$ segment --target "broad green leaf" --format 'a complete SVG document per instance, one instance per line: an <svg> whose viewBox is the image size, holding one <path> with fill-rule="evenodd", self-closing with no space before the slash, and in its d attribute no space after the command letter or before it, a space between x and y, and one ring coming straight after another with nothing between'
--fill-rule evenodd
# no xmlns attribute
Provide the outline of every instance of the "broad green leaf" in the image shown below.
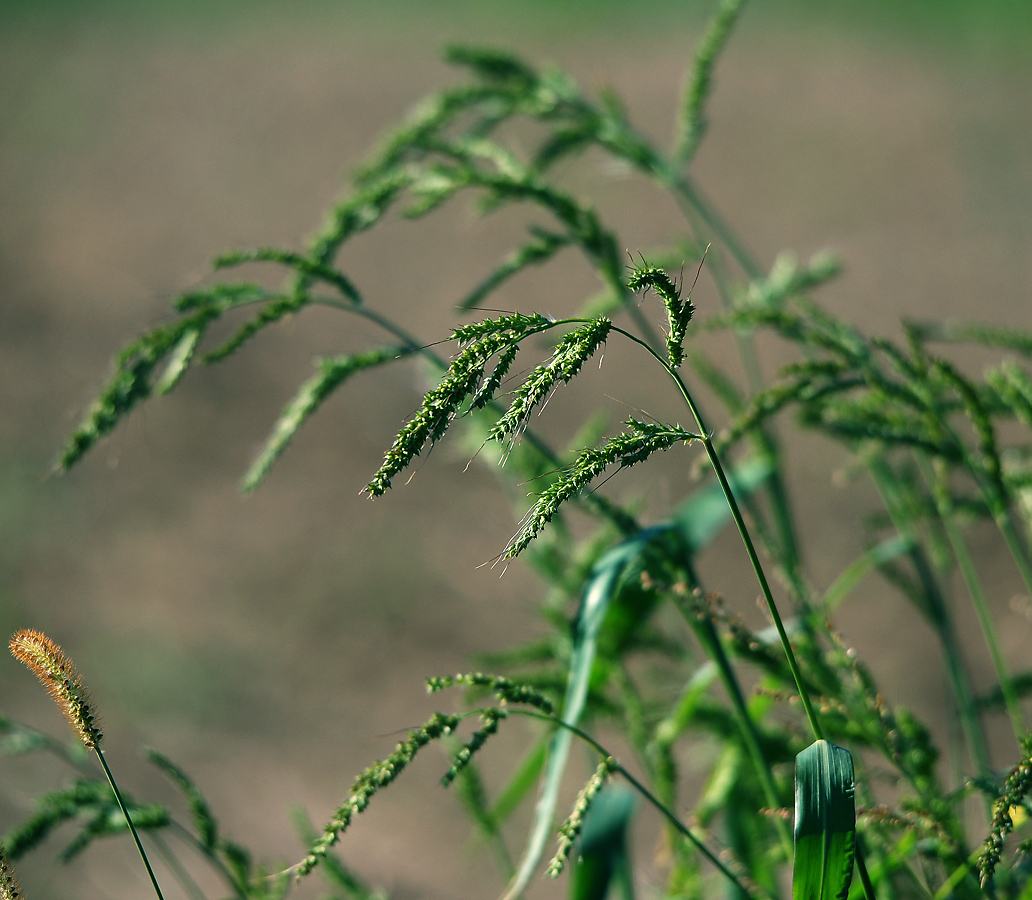
<svg viewBox="0 0 1032 900"><path fill-rule="evenodd" d="M852 876L855 848L854 769L850 752L824 740L819 740L796 756L795 819L795 858L793 874L793 900L846 900Z"/></svg>

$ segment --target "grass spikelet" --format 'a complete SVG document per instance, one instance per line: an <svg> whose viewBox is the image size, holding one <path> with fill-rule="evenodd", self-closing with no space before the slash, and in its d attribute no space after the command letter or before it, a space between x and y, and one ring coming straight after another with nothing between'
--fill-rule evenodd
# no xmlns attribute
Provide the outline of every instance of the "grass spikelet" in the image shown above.
<svg viewBox="0 0 1032 900"><path fill-rule="evenodd" d="M354 816L365 810L374 795L394 781L425 745L451 733L459 724L459 717L437 713L420 728L410 732L405 741L399 743L391 755L369 767L357 777L346 800L337 810L324 828L323 833L312 846L308 855L297 867L298 880L310 873L338 841L349 826Z"/></svg>
<svg viewBox="0 0 1032 900"><path fill-rule="evenodd" d="M451 337L463 346L436 387L427 392L420 408L398 434L392 447L388 450L380 467L366 487L366 492L373 497L381 496L390 488L393 477L405 469L428 443L431 448L445 433L450 423L466 399L473 395L479 398L483 392L478 390L485 366L499 352L504 359L512 344L529 334L552 326L552 321L540 315L530 316L515 314L493 320L489 319L455 329Z"/></svg>
<svg viewBox="0 0 1032 900"><path fill-rule="evenodd" d="M20 892L20 886L11 866L7 859L2 845L0 845L0 900L20 900L23 896Z"/></svg>
<svg viewBox="0 0 1032 900"><path fill-rule="evenodd" d="M1004 784L1004 788L995 805L995 812L990 832L983 844L978 860L978 867L982 886L986 887L991 881L1001 857L1006 838L1014 828L1012 811L1019 806L1032 788L1032 735L1022 741L1023 758L1010 770Z"/></svg>
<svg viewBox="0 0 1032 900"><path fill-rule="evenodd" d="M31 629L17 631L12 637L9 645L13 655L31 669L41 681L67 718L86 750L97 750L102 737L90 696L80 676L69 658L59 646L42 633Z"/></svg>
<svg viewBox="0 0 1032 900"><path fill-rule="evenodd" d="M459 685L488 688L503 704L525 704L536 708L547 715L554 715L555 709L552 701L532 687L514 682L507 678L478 672L427 678L427 691L432 694Z"/></svg>
<svg viewBox="0 0 1032 900"><path fill-rule="evenodd" d="M631 429L616 436L603 446L582 450L573 465L562 473L540 496L525 518L523 523L503 552L502 558L512 559L524 550L556 513L562 504L574 496L611 465L617 465L624 468L640 463L657 451L665 450L679 442L689 443L699 437L679 427L648 423L630 417L625 424Z"/></svg>
<svg viewBox="0 0 1032 900"><path fill-rule="evenodd" d="M586 815L597 795L614 770L616 763L612 757L606 756L599 764L597 768L577 797L570 816L559 830L559 839L557 852L547 868L547 873L554 878L558 877L564 869L570 853L580 834Z"/></svg>
<svg viewBox="0 0 1032 900"><path fill-rule="evenodd" d="M684 164L692 158L704 135L708 124L705 115L705 106L712 89L712 77L714 66L730 35L744 4L744 0L723 0L710 23L697 51L690 79L685 87L678 124L679 130L675 155Z"/></svg>
<svg viewBox="0 0 1032 900"><path fill-rule="evenodd" d="M599 317L564 336L557 345L550 360L546 363L537 367L515 392L511 405L490 431L489 437L496 440L503 440L510 436L515 437L523 430L532 411L545 400L552 388L561 383L567 383L578 373L586 360L590 358L607 339L612 323L607 317Z"/></svg>
<svg viewBox="0 0 1032 900"><path fill-rule="evenodd" d="M499 723L503 719L508 715L505 710L493 708L485 710L481 713L482 726L474 732L469 741L461 747L454 757L452 767L441 777L442 785L449 786L469 764L474 756L483 746L490 737L497 732Z"/></svg>
<svg viewBox="0 0 1032 900"><path fill-rule="evenodd" d="M683 344L694 309L690 296L683 299L681 286L676 285L663 270L643 261L642 265L634 269L628 280L628 287L636 293L654 290L663 303L668 317L668 332L667 345L670 364L677 369L684 357Z"/></svg>

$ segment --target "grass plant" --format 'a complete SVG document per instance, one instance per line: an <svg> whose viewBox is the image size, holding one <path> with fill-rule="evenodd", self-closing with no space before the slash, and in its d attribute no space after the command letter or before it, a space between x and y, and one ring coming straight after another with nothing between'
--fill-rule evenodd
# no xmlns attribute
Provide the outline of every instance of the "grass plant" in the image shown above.
<svg viewBox="0 0 1032 900"><path fill-rule="evenodd" d="M367 480L366 493L379 498L451 431L459 430L514 483L534 486L498 562L527 561L546 583L548 638L495 656L496 672L429 678L430 693L460 687L469 706L435 714L361 774L320 833L301 823L308 850L294 867L258 864L244 847L223 837L210 806L189 776L158 752L148 757L183 795L189 821L120 793L105 762L89 699L60 649L35 632L19 632L11 646L41 677L111 781L109 791L85 762L34 730L3 719L6 746L58 752L80 773L73 786L38 798L35 814L3 838L10 860L34 849L67 821L82 826L65 857L126 828L112 823L112 793L161 897L139 830L188 897L204 897L178 858L183 849L209 864L235 899L285 897L296 880L321 872L331 898L380 898L335 854L348 827L432 743L444 747L451 761L443 776L496 849L512 899L534 888L550 839L559 841L548 874L570 870L568 895L577 900L641 890L625 847L637 820L624 790L659 812L665 826L664 885L649 887L650 896L782 898L791 871L793 900L1032 897L1032 840L1027 831L1031 762L1024 704L1032 678L1011 669L970 542L971 529L990 524L1031 596L1032 334L954 323L903 322L902 340L870 335L824 311L812 295L839 270L825 254L804 263L785 253L768 269L757 261L696 184L690 164L705 133L715 67L743 4L720 0L688 71L668 151L644 136L614 93L591 96L566 74L490 48L452 48L447 58L468 73L467 81L429 97L359 168L348 191L304 250L261 248L224 254L215 263L223 278L177 298L173 317L129 342L116 358L113 375L58 458L59 470L73 466L141 403L172 390L193 370L222 362L285 319L317 306L365 320L383 331L383 342L359 353L323 358L283 411L242 482L245 491L258 488L312 415L344 382L418 356L436 372L436 380ZM513 250L455 306L465 320L448 337L417 335L382 314L345 268L349 241L395 214L420 220L460 195L472 195L485 215L518 204L535 218ZM823 591L808 574L774 420L790 410L802 427L841 444L882 497L884 512L869 522L868 547ZM912 712L892 702L832 625L834 612L876 573L885 578L939 640L960 737L942 748ZM531 427L537 414L593 361L618 343L665 376L684 423L639 416L571 451L555 449ZM667 248L628 253L615 228L565 186L564 167L590 167L599 154L668 192L685 217ZM494 291L530 268L578 252L598 274L598 293L577 299L560 280L555 299L580 301L566 316L488 309ZM667 519L649 520L600 491L607 480L661 452L675 454L700 480ZM737 612L744 598L717 595L701 580L699 562L720 532L735 528L771 625L751 630ZM540 728L538 742L493 800L478 771L478 753L516 716ZM976 692L960 642L950 582L958 572L995 669L996 690ZM576 742L586 747L595 768L559 830L559 799ZM795 348L797 359L768 380L756 362L754 338L762 333ZM706 747L714 765L688 817L682 752ZM706 355L705 333L730 331L742 355L743 384ZM982 346L1001 358L980 378L944 354L959 341ZM514 858L509 818L537 789L530 833ZM225 276L241 266L272 266L287 273L281 289ZM985 721L1002 712L1014 733L1012 748L990 748ZM724 305L702 316L691 290L708 277ZM598 528L579 541L567 523L576 508ZM529 152L510 144L511 123L533 136ZM18 897L5 857L0 864L0 889ZM724 407L712 416L701 408L701 386ZM616 733L631 758L624 760L599 735ZM1018 762L1001 772L992 760L1006 751ZM232 330L212 346L215 323Z"/></svg>

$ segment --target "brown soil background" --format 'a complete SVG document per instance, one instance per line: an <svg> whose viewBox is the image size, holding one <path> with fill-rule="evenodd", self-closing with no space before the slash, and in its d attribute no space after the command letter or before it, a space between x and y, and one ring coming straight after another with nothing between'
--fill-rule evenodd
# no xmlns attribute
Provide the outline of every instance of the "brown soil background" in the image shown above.
<svg viewBox="0 0 1032 900"><path fill-rule="evenodd" d="M135 752L141 745L157 746L197 777L229 834L274 861L295 862L302 853L288 814L298 804L320 823L344 795L353 775L429 712L422 676L466 668L472 655L535 635L539 587L518 565L504 576L476 565L498 552L515 525L499 482L453 444L439 447L410 483L374 505L357 494L417 398L419 379L403 369L352 383L306 428L257 495L241 498L235 483L315 355L362 347L372 333L319 311L283 324L219 367L192 374L174 395L146 406L68 477L45 478L56 450L108 374L108 360L124 340L166 315L172 295L204 280L211 256L234 247L301 244L341 189L347 169L430 87L455 79L436 54L447 39L519 44L535 62L557 61L590 87L614 86L646 132L665 139L698 15L552 31L524 20L431 21L426 13L345 13L313 4L294 17L268 10L170 21L56 8L0 18L0 625L45 629L77 659L102 710L112 764L137 797L175 798ZM805 257L828 246L845 258L846 275L820 295L830 309L872 331L893 333L900 316L977 319L1028 328L1032 279L1032 110L1028 60L940 50L872 32L778 26L770 11L744 24L719 68L709 136L696 164L697 178L766 265L785 247ZM448 308L519 238L518 215L479 223L462 202L420 225L393 221L347 250L343 263L374 303L429 339L440 338L453 320ZM502 886L487 856L464 853L468 829L455 803L434 784L441 760L434 756L378 800L341 845L348 862L397 897L495 897ZM907 702L946 729L942 672L925 626L879 584L870 581L842 612L838 625L872 663L893 701ZM863 482L833 486L839 451L792 435L790 474L814 581L823 586L862 549L861 515L874 504ZM117 841L62 869L43 851L19 866L27 897L145 897L147 893L129 843ZM630 249L653 247L680 227L674 208L648 187L604 168L571 179L578 193L592 196ZM541 427L561 441L600 398L615 422L632 406L680 416L654 383L640 383L634 359L614 349L592 382L552 405ZM975 537L1013 666L1028 669L1028 625L1017 585L988 532ZM60 785L67 774L56 761L0 759L0 830L22 819L34 793ZM556 313L572 309L594 285L574 262L524 280L504 295L511 304ZM613 496L638 498L653 521L688 489L683 455L640 479L610 482ZM63 726L26 673L10 660L0 663L4 712L57 734ZM706 561L712 584L751 616L755 591L734 541L724 540ZM992 675L969 612L960 610L976 682L985 687ZM502 772L530 736L515 726L487 763ZM770 372L783 352L764 343L762 361ZM995 721L1001 766L1013 747ZM703 311L717 302L705 284L696 297ZM638 854L648 877L649 846Z"/></svg>

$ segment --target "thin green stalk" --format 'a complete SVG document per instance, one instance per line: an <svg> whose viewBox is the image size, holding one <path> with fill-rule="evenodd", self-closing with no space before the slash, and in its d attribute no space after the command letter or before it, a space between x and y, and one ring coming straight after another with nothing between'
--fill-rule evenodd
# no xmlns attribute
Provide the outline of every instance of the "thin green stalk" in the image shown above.
<svg viewBox="0 0 1032 900"><path fill-rule="evenodd" d="M151 839L159 854L184 890L194 900L206 900L206 896L175 854L158 834L152 834Z"/></svg>
<svg viewBox="0 0 1032 900"><path fill-rule="evenodd" d="M769 762L760 745L758 730L746 703L743 691L717 632L711 621L707 619L700 621L689 611L682 608L683 613L716 666L722 684L730 699L745 744L768 805L772 809L777 809L780 804ZM786 824L782 819L774 817L775 827L787 859L792 859L793 843Z"/></svg>
<svg viewBox="0 0 1032 900"><path fill-rule="evenodd" d="M824 740L823 732L805 686L800 669L751 537L718 456L713 447L709 432L683 380L667 361L646 344L627 332L614 326L613 330L619 332L647 349L664 368L675 382L685 402L695 419L699 433L704 435L702 441L713 470L717 477L744 545L779 637L809 723L816 740ZM862 884L867 900L877 900L870 881L861 876ZM859 865L863 866L862 853L857 847L856 855Z"/></svg>
<svg viewBox="0 0 1032 900"><path fill-rule="evenodd" d="M94 748L118 804L122 812L147 872L155 892L159 900L164 900L161 890L149 860L119 789L99 745Z"/></svg>
<svg viewBox="0 0 1032 900"><path fill-rule="evenodd" d="M990 768L987 744L983 728L975 707L973 689L959 648L945 601L934 575L923 553L913 528L901 507L901 500L894 484L894 475L881 458L872 456L866 463L895 528L911 548L910 555L922 587L927 607L924 611L942 646L947 671L969 753L980 775L989 774Z"/></svg>
<svg viewBox="0 0 1032 900"><path fill-rule="evenodd" d="M187 843L215 869L234 893L235 897L239 900L246 900L246 884L237 879L233 874L211 849L200 841L196 836L180 823L173 819L171 825L176 832Z"/></svg>
<svg viewBox="0 0 1032 900"><path fill-rule="evenodd" d="M806 593L800 574L801 555L792 512L781 469L780 448L770 425L764 423L754 431L754 439L760 452L770 457L774 464L767 490L783 563L784 574L798 602L804 602ZM715 211L683 176L674 176L665 184L672 190L680 208L697 232L709 232L730 251L750 279L761 277L760 267ZM736 330L735 338L750 392L755 394L763 388L763 381L752 337ZM724 309L729 310L734 306L719 246L713 254L712 273Z"/></svg>
<svg viewBox="0 0 1032 900"><path fill-rule="evenodd" d="M780 640L809 724L817 740L823 740L823 731L811 702L797 661L760 560L739 507L701 415L684 381L662 356L633 334L614 326L613 330L644 347L663 367L674 381L696 422L708 458L720 485L745 548Z"/></svg>
<svg viewBox="0 0 1032 900"><path fill-rule="evenodd" d="M924 475L931 488L937 510L969 594L994 666L1004 701L1016 738L1020 741L1028 731L1013 680L1001 648L995 621L990 610L982 583L965 541L956 523L952 501L947 491L934 489L935 479L926 460L919 459Z"/></svg>
<svg viewBox="0 0 1032 900"><path fill-rule="evenodd" d="M613 759L613 771L618 773L646 800L665 817L672 826L683 836L749 900L757 900L754 892L748 888L730 868L689 828L639 780L610 754L603 745L578 727L563 721L557 716L550 716L534 710L520 709L510 709L508 713L542 720L565 729L588 744L604 758ZM482 710L474 710L465 714L479 714Z"/></svg>

